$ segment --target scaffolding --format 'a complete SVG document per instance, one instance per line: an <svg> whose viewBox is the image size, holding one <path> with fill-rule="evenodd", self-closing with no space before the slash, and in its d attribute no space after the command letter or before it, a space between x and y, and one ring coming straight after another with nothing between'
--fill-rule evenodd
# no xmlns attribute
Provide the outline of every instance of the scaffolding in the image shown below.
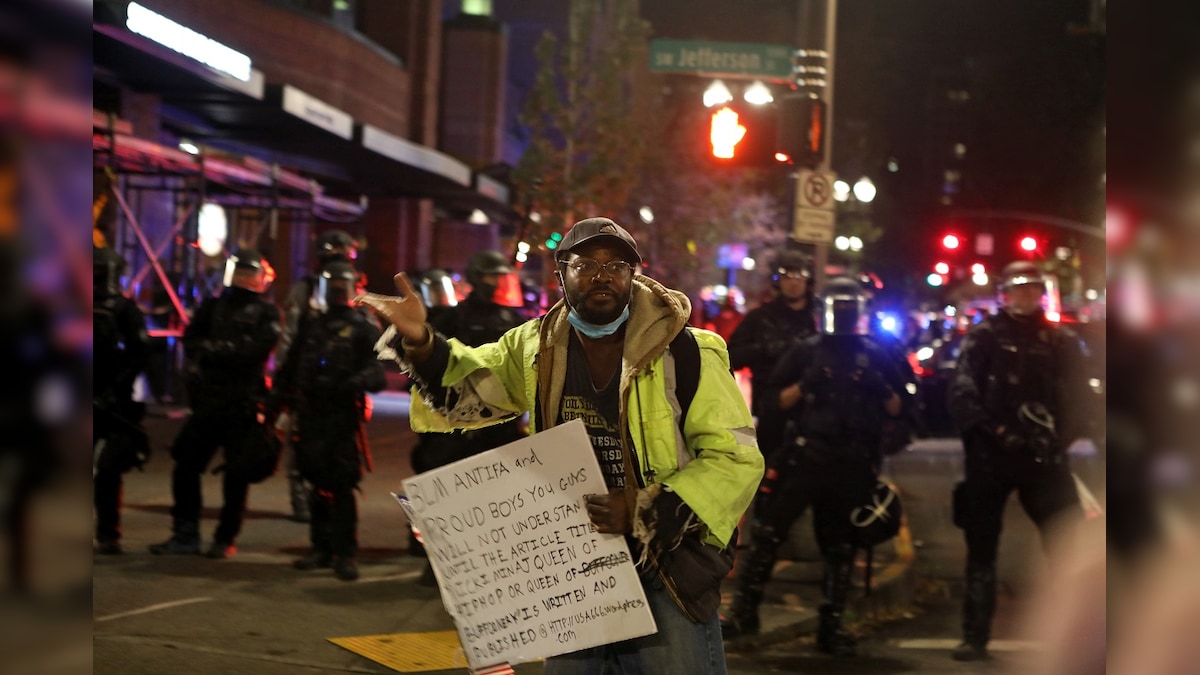
<svg viewBox="0 0 1200 675"><path fill-rule="evenodd" d="M319 182L253 157L211 153L198 148L195 154L133 136L130 124L107 113L93 111L93 164L109 173L111 198L118 207L106 233L109 245L126 259L128 272L122 279L122 291L136 301L146 316L150 336L164 342L166 366L160 374L160 392L174 397L180 393L176 381L184 363L180 338L196 307L206 298L220 293L224 258L238 246L256 247L278 269L283 288L306 272L311 239L319 223L335 223L341 227L360 222L368 205L365 196L353 201L328 196ZM201 210L212 203L222 208L227 226L223 247L216 255L207 255L200 247Z"/></svg>

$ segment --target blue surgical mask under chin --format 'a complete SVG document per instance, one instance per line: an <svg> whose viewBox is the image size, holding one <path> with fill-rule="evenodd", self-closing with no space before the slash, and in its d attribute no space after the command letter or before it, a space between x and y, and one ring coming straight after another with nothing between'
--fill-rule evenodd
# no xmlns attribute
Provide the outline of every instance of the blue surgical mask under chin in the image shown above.
<svg viewBox="0 0 1200 675"><path fill-rule="evenodd" d="M590 323L581 318L573 307L570 310L567 319L570 324L586 336L593 339L605 337L614 334L628 319L630 314L628 304L614 321L603 325L598 325Z"/></svg>

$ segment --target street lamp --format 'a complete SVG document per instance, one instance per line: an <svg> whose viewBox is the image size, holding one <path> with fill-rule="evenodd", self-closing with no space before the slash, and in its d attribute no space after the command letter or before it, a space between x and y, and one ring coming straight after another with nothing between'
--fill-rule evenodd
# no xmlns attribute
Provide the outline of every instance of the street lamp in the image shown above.
<svg viewBox="0 0 1200 675"><path fill-rule="evenodd" d="M850 198L851 189L849 185L845 180L837 179L834 183L833 189L834 199L839 202L845 202Z"/></svg>
<svg viewBox="0 0 1200 675"><path fill-rule="evenodd" d="M837 250L842 251L847 251L850 247L850 239L845 236L837 236L834 243Z"/></svg>
<svg viewBox="0 0 1200 675"><path fill-rule="evenodd" d="M729 102L733 100L733 96L729 89L720 79L713 81L703 94L703 102L706 107L711 107Z"/></svg>
<svg viewBox="0 0 1200 675"><path fill-rule="evenodd" d="M850 236L848 241L849 249L855 252L861 251L863 247L863 242L860 237L856 236Z"/></svg>
<svg viewBox="0 0 1200 675"><path fill-rule="evenodd" d="M745 91L743 97L746 102L755 105L762 105L774 102L774 99L768 87L760 81L755 80Z"/></svg>
<svg viewBox="0 0 1200 675"><path fill-rule="evenodd" d="M872 181L868 178L864 176L857 181L853 188L854 195L857 200L864 203L870 203L875 198L877 191Z"/></svg>

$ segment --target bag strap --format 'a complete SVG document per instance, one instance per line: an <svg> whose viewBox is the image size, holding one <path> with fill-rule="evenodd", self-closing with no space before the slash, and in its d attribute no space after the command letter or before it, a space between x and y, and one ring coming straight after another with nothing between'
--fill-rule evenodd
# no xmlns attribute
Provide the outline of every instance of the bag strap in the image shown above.
<svg viewBox="0 0 1200 675"><path fill-rule="evenodd" d="M700 373L700 356L698 343L686 324L672 340L669 347L675 360L675 368L676 380L675 393L680 405L681 411L678 423L682 435L685 421L690 407L698 388Z"/></svg>

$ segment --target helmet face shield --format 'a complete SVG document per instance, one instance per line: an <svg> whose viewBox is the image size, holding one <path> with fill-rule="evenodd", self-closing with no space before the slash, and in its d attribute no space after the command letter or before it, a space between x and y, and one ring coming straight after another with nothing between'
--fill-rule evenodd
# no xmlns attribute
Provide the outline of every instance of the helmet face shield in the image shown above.
<svg viewBox="0 0 1200 675"><path fill-rule="evenodd" d="M507 307L519 308L524 306L523 297L523 291L518 274L514 272L498 275L492 300L494 304Z"/></svg>
<svg viewBox="0 0 1200 675"><path fill-rule="evenodd" d="M431 270L422 276L420 280L420 291L425 305L430 308L452 307L458 304L456 291L451 277L442 270Z"/></svg>
<svg viewBox="0 0 1200 675"><path fill-rule="evenodd" d="M312 305L320 312L326 312L335 307L348 307L356 293L357 281L357 274L349 263L337 261L326 265L317 277L313 292Z"/></svg>
<svg viewBox="0 0 1200 675"><path fill-rule="evenodd" d="M274 273L265 259L257 252L245 250L239 250L233 254L226 260L223 277L223 285L229 288L240 288L257 293L265 292L274 278Z"/></svg>
<svg viewBox="0 0 1200 675"><path fill-rule="evenodd" d="M850 279L841 278L833 280L827 284L823 300L823 322L822 329L825 334L836 335L867 335L869 331L869 316L867 312L867 297L857 282Z"/></svg>

